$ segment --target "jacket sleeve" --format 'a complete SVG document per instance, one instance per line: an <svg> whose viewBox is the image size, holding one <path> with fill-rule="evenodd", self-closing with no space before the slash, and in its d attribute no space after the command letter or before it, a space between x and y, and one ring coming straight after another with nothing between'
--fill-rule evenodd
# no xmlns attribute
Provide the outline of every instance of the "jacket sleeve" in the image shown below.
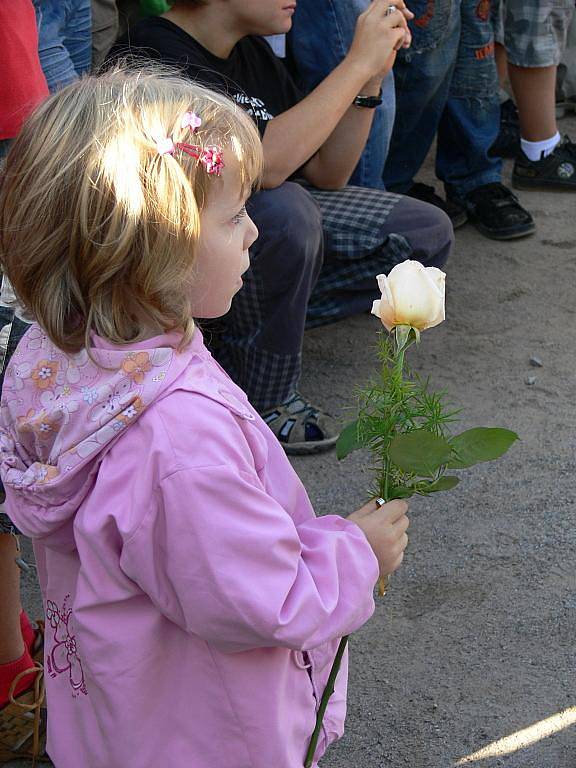
<svg viewBox="0 0 576 768"><path fill-rule="evenodd" d="M304 650L357 630L374 611L373 588L378 576L378 563L360 527L335 515L310 519L297 526L286 510L265 492L256 473L249 473L227 465L178 470L161 482L156 502L123 549L121 564L126 574L134 580L168 619L227 653L260 647L281 646Z"/></svg>

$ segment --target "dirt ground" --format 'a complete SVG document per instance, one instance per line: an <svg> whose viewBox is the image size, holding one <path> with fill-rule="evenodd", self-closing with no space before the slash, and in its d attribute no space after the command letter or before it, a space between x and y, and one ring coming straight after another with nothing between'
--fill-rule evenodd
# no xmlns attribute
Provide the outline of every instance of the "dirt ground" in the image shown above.
<svg viewBox="0 0 576 768"><path fill-rule="evenodd" d="M466 471L457 490L412 502L410 542L403 567L393 578L388 596L378 600L374 618L351 639L349 712L345 737L327 753L321 768L455 768L462 765L478 768L576 768L576 684L575 680L576 552L576 195L533 192L519 195L537 219L538 232L526 240L500 243L483 238L469 225L457 232L457 248L447 268L447 321L424 335L421 346L409 356L414 369L430 376L436 388L447 388L455 405L465 409L461 427L501 425L519 432L521 439L504 459ZM353 391L375 371L376 318L366 315L306 334L303 392L336 415L352 416ZM333 454L294 460L319 514L350 512L363 503L368 482L365 454L355 453L339 464ZM33 578L25 579L25 605L37 616L41 604ZM560 129L576 131L576 120L563 120ZM530 365L530 357L539 357L543 367Z"/></svg>

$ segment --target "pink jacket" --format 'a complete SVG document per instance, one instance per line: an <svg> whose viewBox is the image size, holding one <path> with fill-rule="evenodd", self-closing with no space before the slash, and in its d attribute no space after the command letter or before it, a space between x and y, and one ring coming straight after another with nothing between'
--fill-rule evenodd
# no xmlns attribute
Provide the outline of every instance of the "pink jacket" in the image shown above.
<svg viewBox="0 0 576 768"><path fill-rule="evenodd" d="M2 398L0 448L9 514L22 532L33 538L46 614L45 672L49 713L48 753L59 768L301 768L315 720L315 713L340 637L359 628L373 613L373 587L378 575L377 562L360 528L338 516L315 517L305 490L272 433L206 349L199 330L183 353L175 351L179 338L174 334L119 348L94 337L91 353L98 366L84 353L69 357L53 346L37 326L31 326L8 365ZM347 666L345 659L325 720L316 760L344 730Z"/></svg>

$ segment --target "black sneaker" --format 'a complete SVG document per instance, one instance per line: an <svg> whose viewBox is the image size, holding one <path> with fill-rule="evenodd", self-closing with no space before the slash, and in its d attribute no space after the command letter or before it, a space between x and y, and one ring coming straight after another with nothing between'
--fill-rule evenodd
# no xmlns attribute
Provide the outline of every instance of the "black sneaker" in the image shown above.
<svg viewBox="0 0 576 768"><path fill-rule="evenodd" d="M530 161L522 151L514 164L512 179L514 187L524 189L543 189L576 190L576 144L566 135L562 140L548 156L538 161Z"/></svg>
<svg viewBox="0 0 576 768"><path fill-rule="evenodd" d="M489 155L494 157L509 158L515 159L521 151L519 118L516 106L512 100L509 99L501 105L501 114L499 135L489 151Z"/></svg>
<svg viewBox="0 0 576 768"><path fill-rule="evenodd" d="M466 208L469 219L482 234L489 238L497 240L508 240L526 236L535 232L535 224L531 214L521 206L516 196L506 187L500 183L491 183L479 187L466 195L462 201Z"/></svg>
<svg viewBox="0 0 576 768"><path fill-rule="evenodd" d="M451 200L445 200L436 194L434 187L421 183L414 183L405 195L433 205L444 211L449 217L455 230L467 223L468 217L466 211L462 205L455 201Z"/></svg>

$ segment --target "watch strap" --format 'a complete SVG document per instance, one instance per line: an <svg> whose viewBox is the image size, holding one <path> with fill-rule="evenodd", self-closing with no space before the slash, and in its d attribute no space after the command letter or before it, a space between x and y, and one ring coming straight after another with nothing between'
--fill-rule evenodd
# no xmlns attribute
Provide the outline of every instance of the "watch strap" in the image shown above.
<svg viewBox="0 0 576 768"><path fill-rule="evenodd" d="M356 106L366 108L375 108L379 106L383 103L382 94L382 89L380 88L378 96L371 96L359 95L354 99L353 104Z"/></svg>

